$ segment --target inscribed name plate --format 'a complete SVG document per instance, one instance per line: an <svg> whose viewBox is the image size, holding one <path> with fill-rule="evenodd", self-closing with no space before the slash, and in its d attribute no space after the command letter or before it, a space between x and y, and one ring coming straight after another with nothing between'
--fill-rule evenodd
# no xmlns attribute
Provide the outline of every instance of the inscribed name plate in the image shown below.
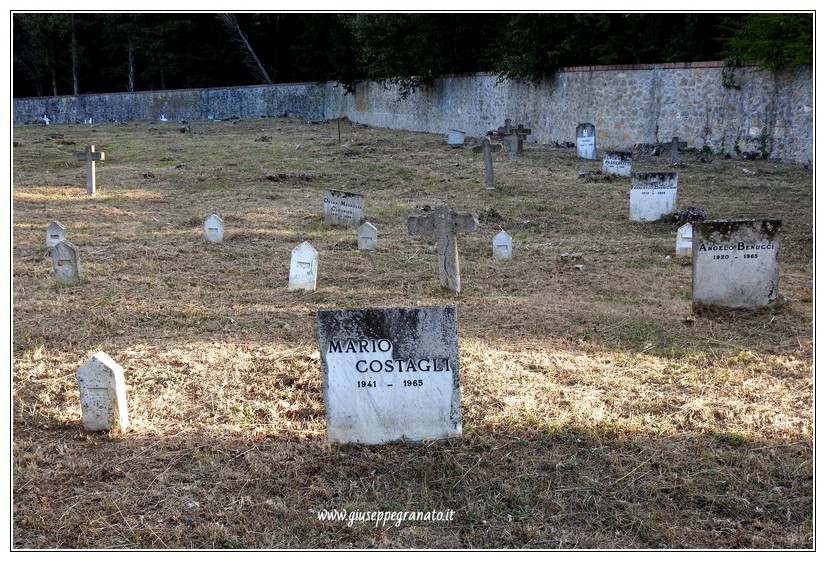
<svg viewBox="0 0 826 562"><path fill-rule="evenodd" d="M738 220L719 220L696 222L693 226L693 279L693 306L708 305L752 310L774 304L778 297L779 266L778 262L781 219L742 219Z"/></svg>
<svg viewBox="0 0 826 562"><path fill-rule="evenodd" d="M330 309L317 311L318 338L321 358L328 441L332 443L379 444L401 440L422 441L461 435L460 392L458 365L458 339L455 306L357 309Z"/></svg>
<svg viewBox="0 0 826 562"><path fill-rule="evenodd" d="M576 129L576 139L577 157L592 160L596 159L596 136L594 124L586 123L582 123Z"/></svg>
<svg viewBox="0 0 826 562"><path fill-rule="evenodd" d="M340 226L354 226L360 224L364 200L364 195L335 190L326 190L323 201L323 213L325 222L331 225Z"/></svg>
<svg viewBox="0 0 826 562"><path fill-rule="evenodd" d="M659 220L663 215L672 214L675 212L677 197L678 177L676 173L639 173L631 175L630 204L630 220L641 222Z"/></svg>
<svg viewBox="0 0 826 562"><path fill-rule="evenodd" d="M603 158L603 165L602 170L603 174L608 174L627 177L630 177L632 166L632 153L627 152L605 151Z"/></svg>

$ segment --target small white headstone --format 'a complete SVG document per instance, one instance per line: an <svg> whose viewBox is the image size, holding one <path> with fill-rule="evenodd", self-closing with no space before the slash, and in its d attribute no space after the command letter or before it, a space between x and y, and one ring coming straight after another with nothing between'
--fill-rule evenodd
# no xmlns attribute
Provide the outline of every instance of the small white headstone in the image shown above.
<svg viewBox="0 0 826 562"><path fill-rule="evenodd" d="M677 173L639 173L631 175L630 204L630 220L640 222L660 220L663 215L670 215L674 213L676 208L678 180Z"/></svg>
<svg viewBox="0 0 826 562"><path fill-rule="evenodd" d="M53 270L58 281L66 285L73 285L82 282L82 273L79 260L77 247L69 241L64 239L52 248Z"/></svg>
<svg viewBox="0 0 826 562"><path fill-rule="evenodd" d="M590 123L583 123L576 127L576 137L577 157L592 160L596 159L596 134L594 125Z"/></svg>
<svg viewBox="0 0 826 562"><path fill-rule="evenodd" d="M677 257L692 257L692 248L693 230L691 222L683 225L678 229L676 239L676 249L675 253Z"/></svg>
<svg viewBox="0 0 826 562"><path fill-rule="evenodd" d="M85 429L89 431L101 431L110 430L118 426L122 429L126 429L129 424L124 375L124 369L104 352L98 352L84 363L76 372L76 376L79 389L83 423Z"/></svg>
<svg viewBox="0 0 826 562"><path fill-rule="evenodd" d="M463 145L465 141L466 132L452 129L448 133L448 139L447 141L449 145Z"/></svg>
<svg viewBox="0 0 826 562"><path fill-rule="evenodd" d="M224 222L217 214L213 213L205 219L204 226L204 233L207 241L215 243L222 243L224 232Z"/></svg>
<svg viewBox="0 0 826 562"><path fill-rule="evenodd" d="M361 221L361 217L364 201L364 196L360 194L351 193L335 190L326 190L323 201L323 212L325 221L330 225L343 226L353 226L358 225Z"/></svg>
<svg viewBox="0 0 826 562"><path fill-rule="evenodd" d="M502 230L496 235L494 237L492 241L494 259L498 261L503 261L511 259L512 255L512 238L506 231Z"/></svg>
<svg viewBox="0 0 826 562"><path fill-rule="evenodd" d="M693 226L693 306L711 305L729 308L754 310L774 304L778 299L779 266L778 262L781 219L744 219L740 220L717 220L697 222Z"/></svg>
<svg viewBox="0 0 826 562"><path fill-rule="evenodd" d="M623 176L628 178L631 174L632 164L632 153L628 152L606 151L603 157L603 165L602 170L603 174Z"/></svg>
<svg viewBox="0 0 826 562"><path fill-rule="evenodd" d="M48 248L52 248L65 239L66 233L65 227L58 221L54 221L46 228L46 245Z"/></svg>
<svg viewBox="0 0 826 562"><path fill-rule="evenodd" d="M452 306L438 307L386 308L376 309L321 309L316 313L323 378L322 382L327 424L327 440L332 443L380 444L399 440L422 441L461 435L460 394L456 309Z"/></svg>
<svg viewBox="0 0 826 562"><path fill-rule="evenodd" d="M291 259L288 288L291 291L295 290L314 291L316 287L316 282L318 259L318 253L308 241L304 241L292 250Z"/></svg>
<svg viewBox="0 0 826 562"><path fill-rule="evenodd" d="M369 222L365 222L357 231L358 245L358 250L375 250L377 246L377 228Z"/></svg>

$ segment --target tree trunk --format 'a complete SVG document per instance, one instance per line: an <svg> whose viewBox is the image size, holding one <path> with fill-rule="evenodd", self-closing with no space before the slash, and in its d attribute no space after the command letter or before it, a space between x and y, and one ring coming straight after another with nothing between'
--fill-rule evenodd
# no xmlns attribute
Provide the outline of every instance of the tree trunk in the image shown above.
<svg viewBox="0 0 826 562"><path fill-rule="evenodd" d="M70 27L71 37L70 44L71 66L73 86L73 95L77 96L79 93L79 88L77 66L77 44L75 30L75 23L74 14L72 14L70 18Z"/></svg>
<svg viewBox="0 0 826 562"><path fill-rule="evenodd" d="M127 92L134 92L134 55L132 49L127 50L128 57L127 88Z"/></svg>

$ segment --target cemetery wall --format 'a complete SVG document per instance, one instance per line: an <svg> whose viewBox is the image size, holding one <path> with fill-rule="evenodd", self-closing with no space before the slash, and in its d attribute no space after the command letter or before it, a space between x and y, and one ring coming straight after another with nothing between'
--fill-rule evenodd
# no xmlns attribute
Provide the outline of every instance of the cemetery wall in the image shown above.
<svg viewBox="0 0 826 562"><path fill-rule="evenodd" d="M586 122L596 125L598 158L604 150L631 150L634 144L665 142L676 136L698 150L706 147L714 153L765 152L770 158L805 163L813 161L813 67L806 67L776 73L758 67L724 68L720 62L568 68L536 86L501 80L495 75L446 76L436 80L432 87L401 97L397 89L373 82L358 83L352 96L336 83L316 83L16 99L13 103L14 124L33 122L45 112L55 123L81 123L90 116L95 121L158 120L163 113L172 121L238 117L243 118L285 115L302 119L331 119L342 117L373 126L446 134L452 128L477 137L504 124L506 117L533 130L526 142L574 142L576 125Z"/></svg>

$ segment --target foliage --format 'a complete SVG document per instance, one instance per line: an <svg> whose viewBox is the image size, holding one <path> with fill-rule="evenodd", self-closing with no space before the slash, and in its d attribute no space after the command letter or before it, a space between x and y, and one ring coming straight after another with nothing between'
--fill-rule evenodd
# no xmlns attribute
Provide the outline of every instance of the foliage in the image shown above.
<svg viewBox="0 0 826 562"><path fill-rule="evenodd" d="M814 29L813 15L809 13L759 13L749 15L735 22L729 21L725 25L730 35L724 40L728 50L728 58L739 60L760 62L769 69L777 69L799 65L810 65L813 61Z"/></svg>

